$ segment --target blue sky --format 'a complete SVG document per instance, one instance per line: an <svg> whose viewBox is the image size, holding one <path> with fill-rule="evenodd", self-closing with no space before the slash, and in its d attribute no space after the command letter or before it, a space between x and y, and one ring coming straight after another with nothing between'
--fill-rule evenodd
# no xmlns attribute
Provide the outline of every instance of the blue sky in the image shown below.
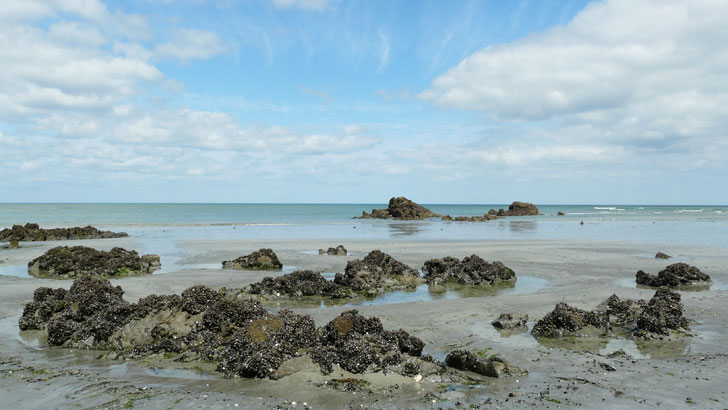
<svg viewBox="0 0 728 410"><path fill-rule="evenodd" d="M425 203L506 203L516 200L551 203L727 204L728 134L728 3L721 1L477 1L445 2L309 0L211 1L202 0L27 0L0 3L0 202L383 202L397 194Z"/></svg>

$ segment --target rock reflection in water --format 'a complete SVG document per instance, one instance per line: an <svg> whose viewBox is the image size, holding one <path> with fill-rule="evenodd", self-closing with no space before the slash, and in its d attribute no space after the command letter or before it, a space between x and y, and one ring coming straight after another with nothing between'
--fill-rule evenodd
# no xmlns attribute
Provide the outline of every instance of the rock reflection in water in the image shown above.
<svg viewBox="0 0 728 410"><path fill-rule="evenodd" d="M538 223L535 221L508 221L508 227L511 232L522 233L526 233L526 232L530 233L536 231L538 227Z"/></svg>
<svg viewBox="0 0 728 410"><path fill-rule="evenodd" d="M400 223L394 222L388 224L391 236L410 236L415 234L423 230L423 225L430 225L427 223Z"/></svg>

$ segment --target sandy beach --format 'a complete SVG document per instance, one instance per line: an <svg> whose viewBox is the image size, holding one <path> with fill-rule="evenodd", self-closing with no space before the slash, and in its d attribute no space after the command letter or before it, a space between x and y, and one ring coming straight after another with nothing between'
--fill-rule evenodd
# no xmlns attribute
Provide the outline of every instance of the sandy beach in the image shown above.
<svg viewBox="0 0 728 410"><path fill-rule="evenodd" d="M146 360L96 360L97 352L46 347L37 337L19 332L17 320L38 286L69 288L71 281L0 276L0 319L3 343L0 349L1 394L7 408L94 407L174 408L221 407L269 408L338 407L404 408L474 406L506 408L540 407L633 408L638 405L683 408L689 402L696 408L725 408L728 393L723 382L728 376L728 359L722 342L728 334L728 307L723 302L728 291L728 255L720 249L672 245L624 245L613 242L564 241L400 241L345 241L350 256L320 256L315 250L340 243L336 240L316 241L260 241L244 240L184 241L178 244L184 254L176 264L215 264L266 246L275 250L287 272L294 268L341 273L349 259L360 258L377 248L418 269L429 258L448 256L462 257L475 253L488 260L500 260L515 271L523 283L491 295L463 294L458 297L437 299L437 295L387 299L388 303L373 301L346 306L308 307L284 306L313 316L317 324L330 320L343 311L355 308L366 316L379 316L385 328L401 328L425 341L424 351L442 360L447 352L459 347L492 350L530 373L519 380L479 379L471 385L448 385L420 382L398 375L371 375L372 394L338 392L317 385L327 378L319 374L297 374L278 380L225 379L212 369L184 369L175 363ZM578 308L591 309L614 293L622 298L649 299L655 290L635 287L633 274L640 269L655 273L669 263L652 257L658 249L672 254L675 260L698 266L715 281L710 290L680 292L695 336L683 342L638 344L624 339L572 346L559 342L542 344L527 333L502 335L489 324L502 312L521 311L529 313L529 326L552 310L560 300ZM131 302L150 294L176 294L198 283L214 288L243 286L278 273L199 269L184 269L173 272L113 280L125 290L125 298ZM55 245L79 244L78 240L41 243L23 243L21 248L0 251L0 266L25 264ZM83 241L83 245L105 250L117 245L134 250L136 238L126 238ZM620 348L627 352L629 357L606 357ZM615 371L606 371L602 364L612 365ZM275 303L265 307L276 310Z"/></svg>

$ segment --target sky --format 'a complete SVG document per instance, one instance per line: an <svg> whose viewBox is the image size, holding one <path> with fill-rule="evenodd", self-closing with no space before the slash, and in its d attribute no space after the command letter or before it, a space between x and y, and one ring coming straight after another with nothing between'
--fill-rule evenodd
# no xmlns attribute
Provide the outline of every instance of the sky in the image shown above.
<svg viewBox="0 0 728 410"><path fill-rule="evenodd" d="M0 202L197 202L382 203L401 194L421 203L508 203L517 200L546 204L728 204L728 2L723 0L570 0L457 1L335 0L9 0L0 2Z"/></svg>

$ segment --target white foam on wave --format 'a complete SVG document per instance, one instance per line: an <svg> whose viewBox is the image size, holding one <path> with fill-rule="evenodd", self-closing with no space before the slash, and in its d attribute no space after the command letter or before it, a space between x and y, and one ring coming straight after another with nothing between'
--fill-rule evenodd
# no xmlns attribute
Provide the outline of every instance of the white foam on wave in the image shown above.
<svg viewBox="0 0 728 410"><path fill-rule="evenodd" d="M687 212L702 212L705 210L703 209L685 209L681 210L677 210L676 212L680 213Z"/></svg>
<svg viewBox="0 0 728 410"><path fill-rule="evenodd" d="M617 208L615 207L594 207L594 209L601 210L617 210Z"/></svg>

